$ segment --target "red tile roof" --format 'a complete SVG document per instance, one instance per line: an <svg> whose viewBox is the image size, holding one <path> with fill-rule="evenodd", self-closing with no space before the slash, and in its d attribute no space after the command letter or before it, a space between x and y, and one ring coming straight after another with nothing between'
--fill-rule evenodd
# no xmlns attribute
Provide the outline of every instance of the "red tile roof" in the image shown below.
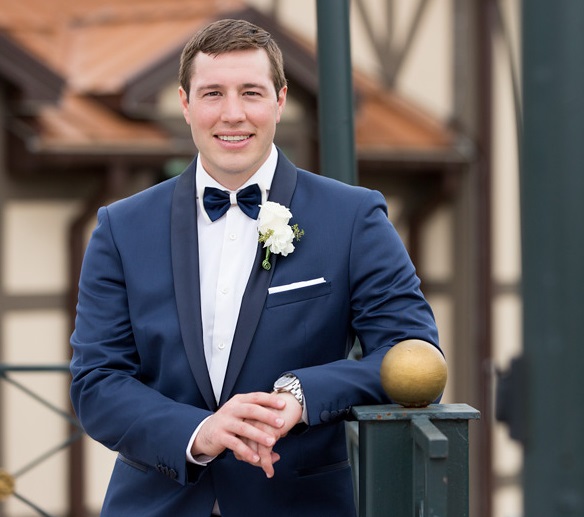
<svg viewBox="0 0 584 517"><path fill-rule="evenodd" d="M168 137L154 124L142 121L134 121L121 116L90 98L73 94L66 94L59 106L48 106L43 109L38 120L40 136L35 147L37 151L94 154L108 151L112 153L119 151L139 154L162 153L170 151Z"/></svg>
<svg viewBox="0 0 584 517"><path fill-rule="evenodd" d="M60 105L43 107L39 115L38 150L65 150L81 152L86 148L129 149L138 153L154 149L173 151L172 143L162 128L148 122L133 120L99 102L95 98L120 96L131 82L145 70L152 68L167 56L178 53L195 29L212 19L246 7L244 0L126 0L122 3L116 0L0 0L0 29L66 79L65 95ZM450 147L453 137L446 129L409 104L372 82L355 79L360 101L355 120L357 152L399 149L442 150Z"/></svg>
<svg viewBox="0 0 584 517"><path fill-rule="evenodd" d="M390 149L413 150L430 150L445 149L451 146L453 135L442 125L423 112L390 91L382 89L378 85L365 82L356 78L354 83L360 94L360 99L354 122L357 147L361 152L377 152Z"/></svg>

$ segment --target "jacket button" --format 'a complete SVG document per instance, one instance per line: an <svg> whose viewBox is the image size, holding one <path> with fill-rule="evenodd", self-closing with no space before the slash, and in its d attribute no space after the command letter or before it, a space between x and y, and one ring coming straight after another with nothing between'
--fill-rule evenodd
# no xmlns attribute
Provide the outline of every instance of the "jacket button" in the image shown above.
<svg viewBox="0 0 584 517"><path fill-rule="evenodd" d="M323 411L322 411L320 415L321 421L325 422L329 422L331 417L331 415L329 411L325 410Z"/></svg>

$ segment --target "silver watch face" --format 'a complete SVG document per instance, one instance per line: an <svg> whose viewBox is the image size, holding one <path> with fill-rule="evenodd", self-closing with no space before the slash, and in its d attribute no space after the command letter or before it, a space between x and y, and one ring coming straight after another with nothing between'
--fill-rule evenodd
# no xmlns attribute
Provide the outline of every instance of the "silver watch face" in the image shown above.
<svg viewBox="0 0 584 517"><path fill-rule="evenodd" d="M289 375L285 375L276 380L276 381L274 385L274 389L277 390L282 389L292 384L296 379L296 377Z"/></svg>

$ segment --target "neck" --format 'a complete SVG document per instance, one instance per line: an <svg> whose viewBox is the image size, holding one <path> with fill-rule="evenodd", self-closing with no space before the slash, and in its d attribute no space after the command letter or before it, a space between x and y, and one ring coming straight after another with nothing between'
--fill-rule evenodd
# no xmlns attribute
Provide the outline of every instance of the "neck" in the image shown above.
<svg viewBox="0 0 584 517"><path fill-rule="evenodd" d="M236 191L250 179L256 171L253 172L243 175L230 175L219 177L216 175L209 173L212 178L228 190L232 191Z"/></svg>

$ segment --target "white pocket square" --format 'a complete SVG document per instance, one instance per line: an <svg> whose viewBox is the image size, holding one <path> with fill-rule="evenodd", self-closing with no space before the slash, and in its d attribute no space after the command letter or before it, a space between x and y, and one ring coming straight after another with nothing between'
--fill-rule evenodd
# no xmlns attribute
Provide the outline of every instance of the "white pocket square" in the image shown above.
<svg viewBox="0 0 584 517"><path fill-rule="evenodd" d="M287 291L303 288L322 283L325 283L325 279L322 277L315 279L304 281L297 282L285 285L272 287L268 288L268 293L271 294Z"/></svg>

